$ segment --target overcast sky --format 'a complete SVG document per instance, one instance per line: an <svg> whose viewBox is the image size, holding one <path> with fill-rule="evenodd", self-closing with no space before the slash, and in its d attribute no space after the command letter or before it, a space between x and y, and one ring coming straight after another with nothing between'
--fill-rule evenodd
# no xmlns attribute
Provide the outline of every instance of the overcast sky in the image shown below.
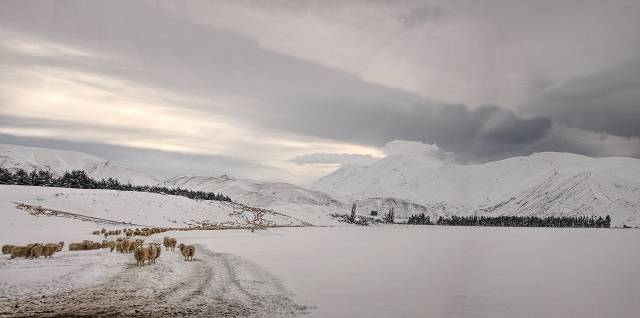
<svg viewBox="0 0 640 318"><path fill-rule="evenodd" d="M367 164L385 155L383 145L396 139L433 143L462 163L484 162L541 151L564 151L596 156L640 156L640 1L547 1L157 1L0 1L0 142L80 150L164 176L189 173L204 174L228 174L239 177L307 183L344 163Z"/></svg>

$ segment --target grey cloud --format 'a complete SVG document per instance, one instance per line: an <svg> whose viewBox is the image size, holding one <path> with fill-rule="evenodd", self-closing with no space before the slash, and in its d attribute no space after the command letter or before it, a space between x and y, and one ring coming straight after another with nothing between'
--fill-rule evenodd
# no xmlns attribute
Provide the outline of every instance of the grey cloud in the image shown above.
<svg viewBox="0 0 640 318"><path fill-rule="evenodd" d="M567 127L560 124L554 124L550 130L548 136L537 144L531 147L531 151L537 152L544 151L556 151L567 152L585 155L593 157L606 157L610 156L631 157L640 158L640 138L636 137L622 137L575 128Z"/></svg>
<svg viewBox="0 0 640 318"><path fill-rule="evenodd" d="M393 139L420 140L440 145L443 149L457 153L466 160L482 160L505 157L519 147L525 147L543 137L550 125L546 118L523 119L508 110L493 105L471 110L463 105L450 105L427 101L409 92L368 83L350 74L299 59L266 50L252 40L229 31L199 26L142 3L125 2L124 8L96 3L83 3L46 9L24 11L21 17L10 10L0 13L4 24L15 30L78 46L110 55L127 57L120 66L116 61L105 68L103 61L92 68L86 64L65 66L120 77L154 87L193 94L205 98L219 94L227 96L249 97L260 102L240 107L229 105L205 105L200 110L234 116L254 125L306 135L356 143L380 146ZM132 63L136 68L125 68Z"/></svg>
<svg viewBox="0 0 640 318"><path fill-rule="evenodd" d="M195 24L186 17L146 3L125 1L115 5L104 2L78 2L50 3L25 2L4 2L0 11L0 27L9 30L76 46L115 57L112 63L83 59L75 60L38 57L13 57L4 61L16 65L43 64L113 76L158 89L190 94L205 100L219 96L248 98L254 101L240 106L228 104L180 105L240 119L254 126L353 143L380 146L394 139L417 140L438 144L444 150L458 154L460 161L487 161L544 149L552 123L551 117L561 122L588 129L601 129L622 135L638 134L637 104L638 98L636 65L611 72L619 75L599 75L598 79L586 78L548 94L532 117L522 118L512 111L499 106L485 106L473 109L463 105L440 103L423 99L412 93L366 82L351 74L265 49L254 40L230 31ZM406 19L410 25L439 18L438 9L425 6L407 14ZM244 162L199 157L194 166L204 167L205 159L230 166L241 171L249 171ZM601 93L592 96L592 87L602 87ZM562 143L555 143L553 149L561 151L571 147L562 148ZM179 164L168 160L167 165L179 170Z"/></svg>
<svg viewBox="0 0 640 318"><path fill-rule="evenodd" d="M413 8L408 8L407 11L399 16L399 19L403 25L409 28L417 27L422 26L429 23L436 23L440 21L446 17L446 11L442 8L434 5L428 4L423 4Z"/></svg>
<svg viewBox="0 0 640 318"><path fill-rule="evenodd" d="M520 149L525 149L545 137L551 124L550 119L539 117L526 119L517 117L513 112L496 106L484 106L472 111L461 105L452 105L432 104L425 102L414 104L400 104L398 98L393 103L373 97L363 104L356 102L350 104L344 103L330 107L335 111L322 111L322 108L291 109L292 116L273 118L278 126L305 133L324 137L380 146L393 139L418 140L437 144L444 150L458 154L462 161L482 161L505 157Z"/></svg>
<svg viewBox="0 0 640 318"><path fill-rule="evenodd" d="M591 75L572 80L563 85L549 90L535 102L530 105L528 110L532 113L543 114L551 117L555 120L568 126L626 137L640 136L640 58Z"/></svg>

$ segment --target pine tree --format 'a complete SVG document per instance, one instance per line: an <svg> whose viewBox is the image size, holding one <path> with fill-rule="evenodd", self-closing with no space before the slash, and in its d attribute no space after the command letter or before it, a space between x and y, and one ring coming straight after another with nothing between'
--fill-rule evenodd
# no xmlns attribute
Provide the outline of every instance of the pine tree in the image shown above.
<svg viewBox="0 0 640 318"><path fill-rule="evenodd" d="M388 212L385 216L384 219L385 223L390 223L388 224L394 223L394 209L395 208L391 207Z"/></svg>
<svg viewBox="0 0 640 318"><path fill-rule="evenodd" d="M356 217L356 204L355 201L352 205L351 212L348 218L348 221L351 223L355 223Z"/></svg>

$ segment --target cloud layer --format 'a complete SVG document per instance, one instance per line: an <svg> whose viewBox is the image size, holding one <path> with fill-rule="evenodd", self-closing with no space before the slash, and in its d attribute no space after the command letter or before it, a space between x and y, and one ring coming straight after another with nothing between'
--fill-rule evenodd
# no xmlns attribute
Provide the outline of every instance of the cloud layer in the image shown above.
<svg viewBox="0 0 640 318"><path fill-rule="evenodd" d="M66 141L78 145L130 148L140 156L157 151L227 166L230 174L303 183L330 171L339 163L368 162L384 155L382 147L391 140L402 139L436 144L461 162L489 161L539 151L568 151L597 156L616 155L639 156L640 44L635 39L640 29L639 4L633 1L620 1L616 4L539 1L469 3L465 1L336 2L316 1L245 1L75 2L3 1L0 6L0 131L5 139ZM188 173L186 168L158 163L157 169L164 174Z"/></svg>

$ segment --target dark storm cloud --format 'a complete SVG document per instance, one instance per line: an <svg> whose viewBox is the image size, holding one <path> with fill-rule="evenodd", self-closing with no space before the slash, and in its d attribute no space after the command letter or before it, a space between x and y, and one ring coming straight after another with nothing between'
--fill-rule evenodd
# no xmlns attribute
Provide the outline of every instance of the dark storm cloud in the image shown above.
<svg viewBox="0 0 640 318"><path fill-rule="evenodd" d="M465 161L485 160L504 157L520 149L525 149L545 137L552 122L547 118L538 117L525 119L517 117L513 112L496 106L484 106L472 111L462 105L446 105L430 104L425 102L414 104L407 101L403 105L397 97L394 102L373 98L366 101L347 101L339 104L335 104L326 111L321 107L306 106L286 110L291 116L271 118L275 125L307 134L330 138L380 146L393 139L418 140L437 144L444 150L456 153Z"/></svg>
<svg viewBox="0 0 640 318"><path fill-rule="evenodd" d="M640 136L640 57L639 59L590 75L573 80L559 87L549 90L541 98L531 105L529 110L533 113L544 114L551 117L555 120L568 126L626 137Z"/></svg>

